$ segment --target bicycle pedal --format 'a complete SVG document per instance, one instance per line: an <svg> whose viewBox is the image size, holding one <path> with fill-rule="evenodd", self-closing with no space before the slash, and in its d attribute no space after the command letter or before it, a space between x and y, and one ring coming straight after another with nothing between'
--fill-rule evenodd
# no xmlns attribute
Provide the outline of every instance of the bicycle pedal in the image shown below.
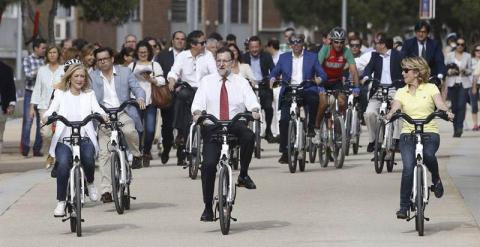
<svg viewBox="0 0 480 247"><path fill-rule="evenodd" d="M408 222L415 218L415 216L413 216L411 217L406 219L407 223Z"/></svg>
<svg viewBox="0 0 480 247"><path fill-rule="evenodd" d="M186 169L188 168L188 166L184 166L181 168Z"/></svg>
<svg viewBox="0 0 480 247"><path fill-rule="evenodd" d="M128 197L134 200L136 200L138 198L131 196Z"/></svg>
<svg viewBox="0 0 480 247"><path fill-rule="evenodd" d="M60 221L64 222L70 219L72 217L68 217L63 219Z"/></svg>
<svg viewBox="0 0 480 247"><path fill-rule="evenodd" d="M237 219L233 217L229 217L234 221L237 222Z"/></svg>
<svg viewBox="0 0 480 247"><path fill-rule="evenodd" d="M215 222L220 219L217 217L216 217L212 219L214 220L213 221Z"/></svg>
<svg viewBox="0 0 480 247"><path fill-rule="evenodd" d="M81 222L85 222L85 220L83 219L81 219Z"/></svg>
<svg viewBox="0 0 480 247"><path fill-rule="evenodd" d="M430 218L426 217L423 218L427 221L430 221Z"/></svg>

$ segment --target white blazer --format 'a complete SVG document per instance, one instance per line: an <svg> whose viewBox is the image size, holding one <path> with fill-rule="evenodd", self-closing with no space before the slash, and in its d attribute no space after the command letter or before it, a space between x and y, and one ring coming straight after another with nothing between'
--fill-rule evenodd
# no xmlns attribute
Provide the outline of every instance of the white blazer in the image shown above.
<svg viewBox="0 0 480 247"><path fill-rule="evenodd" d="M80 99L77 105L78 112L82 118L84 118L92 113L99 113L103 115L106 115L105 111L100 107L96 99L95 94L93 90L88 90L90 91L80 93ZM68 93L61 90L55 90L54 94L54 98L49 108L42 117L47 117L51 115L54 111L59 115L64 116L68 120L68 116L69 114L65 102L65 97ZM52 141L50 146L49 153L52 157L55 157L55 149L58 142L62 142L60 138L63 131L66 127L62 122L58 121L56 125L55 132L52 138ZM92 121L83 127L87 135L90 139L95 148L96 153L98 153L98 149L97 134L94 127Z"/></svg>

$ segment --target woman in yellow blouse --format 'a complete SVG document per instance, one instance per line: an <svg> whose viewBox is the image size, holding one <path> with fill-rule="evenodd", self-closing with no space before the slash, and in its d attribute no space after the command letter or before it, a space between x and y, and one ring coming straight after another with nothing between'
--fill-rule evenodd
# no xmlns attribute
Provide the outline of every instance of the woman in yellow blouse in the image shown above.
<svg viewBox="0 0 480 247"><path fill-rule="evenodd" d="M402 62L402 72L406 85L397 91L390 111L387 116L388 120L398 110L400 110L414 119L424 119L436 109L447 111L449 119L453 119L454 115L449 111L445 103L442 99L440 92L434 84L428 83L428 78L430 75L430 69L427 62L422 57L405 58ZM400 199L400 209L396 214L398 219L403 219L407 218L407 213L410 206L410 194L412 190L413 182L413 174L415 163L415 138L411 134L414 128L411 124L404 123L401 133L400 140L400 148L403 164ZM440 141L438 126L433 121L423 127L425 135L423 151L425 165L427 166L432 175L432 181L434 185L434 194L439 199L443 194L443 186L439 175L438 164L435 154L439 147Z"/></svg>

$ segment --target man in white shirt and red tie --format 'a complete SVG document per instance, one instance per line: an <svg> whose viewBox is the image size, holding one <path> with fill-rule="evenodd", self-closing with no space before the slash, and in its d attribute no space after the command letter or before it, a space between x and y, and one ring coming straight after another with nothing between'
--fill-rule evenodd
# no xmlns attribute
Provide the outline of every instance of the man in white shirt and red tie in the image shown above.
<svg viewBox="0 0 480 247"><path fill-rule="evenodd" d="M193 116L193 120L196 121L203 111L213 115L220 120L229 120L239 113L247 111L251 111L254 119L260 119L259 113L260 107L256 97L247 80L238 75L231 73L233 54L228 48L222 48L217 51L216 58L216 65L218 72L204 77L201 81L193 101L191 109ZM202 180L203 199L205 204L205 208L201 217L200 221L213 221L213 196L215 184L216 168L219 158L221 146L218 142L213 142L211 136L221 129L212 125L205 125L202 127L203 149L203 163L201 176ZM251 161L254 148L254 133L247 126L246 122L240 121L230 128L230 133L237 137L240 147L240 173L238 179L238 186L250 189L256 189L256 185L248 175L248 168Z"/></svg>

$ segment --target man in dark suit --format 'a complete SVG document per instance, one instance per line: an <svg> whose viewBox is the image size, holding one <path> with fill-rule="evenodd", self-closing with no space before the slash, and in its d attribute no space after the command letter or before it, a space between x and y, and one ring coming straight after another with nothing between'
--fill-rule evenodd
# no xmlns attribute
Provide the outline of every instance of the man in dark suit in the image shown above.
<svg viewBox="0 0 480 247"><path fill-rule="evenodd" d="M281 75L284 82L280 92L280 107L281 111L280 128L280 146L279 150L282 154L279 163L284 164L288 163L287 149L288 135L288 127L290 119L290 114L289 114L291 102L283 101L285 93L289 90L289 84L298 85L305 81L310 81L304 84L303 101L300 105L309 110L308 133L309 136L315 136L314 127L319 100L319 84L323 81L327 81L327 76L320 65L317 55L304 49L304 35L292 34L289 39L289 41L292 51L281 54L278 62L270 75L270 84L273 85L274 81Z"/></svg>
<svg viewBox="0 0 480 247"><path fill-rule="evenodd" d="M0 100L1 104L0 119L0 156L2 152L3 142L3 136L5 128L6 121L8 115L12 115L14 113L16 101L16 90L14 80L14 75L13 71L9 66L4 63L0 61Z"/></svg>
<svg viewBox="0 0 480 247"><path fill-rule="evenodd" d="M371 78L377 79L382 85L393 85L397 89L404 86L402 73L401 62L402 58L400 52L393 48L393 39L387 37L382 33L378 33L375 39L375 48L376 52L372 52L371 58L362 75L364 81L365 81ZM377 125L378 114L381 104L379 97L382 93L378 90L378 85L371 85L372 89L370 93L370 99L364 115L365 120L369 133L369 143L367 147L367 152L373 152L374 148L374 144ZM395 128L394 133L394 139L399 139L399 128ZM396 90L390 89L388 94L393 97Z"/></svg>
<svg viewBox="0 0 480 247"><path fill-rule="evenodd" d="M184 50L186 43L186 36L184 32L180 31L173 32L171 44L172 46L169 50L165 50L160 53L156 60L161 66L164 73L165 80L167 81L167 76L171 69L174 63L176 57L180 52ZM163 164L167 163L169 159L169 153L171 149L173 142L173 119L174 113L173 108L174 94L172 94L172 101L171 105L167 108L161 109L162 121L161 135L162 135L163 152L158 154L160 157Z"/></svg>
<svg viewBox="0 0 480 247"><path fill-rule="evenodd" d="M261 39L257 36L251 36L248 42L248 52L244 54L242 58L243 62L249 64L258 83L260 91L259 90L260 103L262 108L265 112L265 118L266 123L265 134L265 139L270 143L275 141L271 130L271 126L273 117L273 91L269 85L268 77L271 71L274 67L274 63L272 57L269 53L262 51L261 47Z"/></svg>
<svg viewBox="0 0 480 247"><path fill-rule="evenodd" d="M422 57L426 60L430 67L431 71L431 75L443 79L446 70L444 62L444 57L442 51L441 44L430 38L428 36L430 32L430 25L425 21L418 21L415 26L416 37L405 41L402 48L401 53L403 58L408 57L413 57L418 56Z"/></svg>

